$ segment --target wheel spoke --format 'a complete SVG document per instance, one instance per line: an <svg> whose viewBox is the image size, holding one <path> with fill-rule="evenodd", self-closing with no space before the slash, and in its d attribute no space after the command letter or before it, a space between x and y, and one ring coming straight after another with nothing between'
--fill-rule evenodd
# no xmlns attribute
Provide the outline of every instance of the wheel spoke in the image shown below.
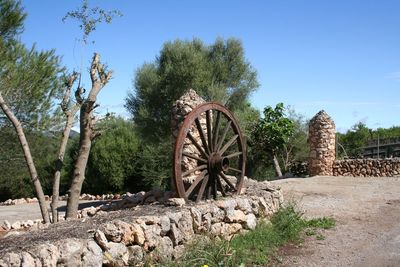
<svg viewBox="0 0 400 267"><path fill-rule="evenodd" d="M209 176L207 176L209 175L205 176L203 180L199 191L196 199L196 202L198 202L202 199L206 185L208 184Z"/></svg>
<svg viewBox="0 0 400 267"><path fill-rule="evenodd" d="M210 154L207 143L205 136L205 135L201 126L200 122L198 118L196 118L195 121L196 126L200 135L201 140L204 148L207 154Z"/></svg>
<svg viewBox="0 0 400 267"><path fill-rule="evenodd" d="M209 199L210 199L211 195L211 191L212 181L211 176L208 182L208 184L206 190L206 198Z"/></svg>
<svg viewBox="0 0 400 267"><path fill-rule="evenodd" d="M222 136L218 143L216 151L219 151L222 144L228 131L229 131L232 121L228 121L228 122L225 128Z"/></svg>
<svg viewBox="0 0 400 267"><path fill-rule="evenodd" d="M225 189L224 189L221 181L219 175L217 175L216 178L218 187L219 187L224 198L226 196Z"/></svg>
<svg viewBox="0 0 400 267"><path fill-rule="evenodd" d="M185 152L184 152L181 154L187 157L191 158L195 160L203 162L203 163L207 163L207 160L204 159L192 154Z"/></svg>
<svg viewBox="0 0 400 267"><path fill-rule="evenodd" d="M230 167L227 169L240 173L242 173L242 171L232 167Z"/></svg>
<svg viewBox="0 0 400 267"><path fill-rule="evenodd" d="M199 166L198 166L183 173L182 172L182 177L184 177L190 174L196 172L194 171L202 170L208 167L206 166L208 165L204 164Z"/></svg>
<svg viewBox="0 0 400 267"><path fill-rule="evenodd" d="M190 186L186 192L186 196L188 199L190 195L194 189L203 178L207 172L207 170L205 170L199 174L194 181Z"/></svg>
<svg viewBox="0 0 400 267"><path fill-rule="evenodd" d="M209 151L211 152L213 151L212 142L212 132L211 119L210 110L207 110L206 113L206 121L207 129L208 145Z"/></svg>
<svg viewBox="0 0 400 267"><path fill-rule="evenodd" d="M204 150L197 142L193 136L192 136L190 132L189 131L187 135L188 137L195 146L200 153L201 153L204 158L208 158L208 155Z"/></svg>
<svg viewBox="0 0 400 267"><path fill-rule="evenodd" d="M220 118L221 112L219 111L217 111L216 123L215 123L213 135L213 142L212 147L213 145L213 151L216 151L217 145L217 141L218 141L217 139L219 134Z"/></svg>
<svg viewBox="0 0 400 267"><path fill-rule="evenodd" d="M219 152L222 156L226 150L233 144L238 137L240 135L234 135L224 146Z"/></svg>
<svg viewBox="0 0 400 267"><path fill-rule="evenodd" d="M239 156L243 154L242 152L236 152L234 153L226 156L224 157L229 159L230 158Z"/></svg>
<svg viewBox="0 0 400 267"><path fill-rule="evenodd" d="M212 192L214 196L214 199L217 199L217 185L216 181L217 179L214 175L214 179L212 179L212 191L214 192Z"/></svg>
<svg viewBox="0 0 400 267"><path fill-rule="evenodd" d="M236 191L236 187L229 181L228 177L226 177L226 175L222 172L221 171L220 176L234 191Z"/></svg>

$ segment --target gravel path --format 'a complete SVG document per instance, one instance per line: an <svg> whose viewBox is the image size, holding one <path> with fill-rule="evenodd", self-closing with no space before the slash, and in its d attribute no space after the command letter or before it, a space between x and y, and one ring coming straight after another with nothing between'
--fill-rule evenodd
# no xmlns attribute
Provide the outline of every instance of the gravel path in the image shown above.
<svg viewBox="0 0 400 267"><path fill-rule="evenodd" d="M41 219L42 217L40 212L39 203L28 203L24 204L5 206L0 206L0 224L5 220L9 221L11 224L16 221L30 220ZM107 202L108 201L91 201L81 200L79 205L79 209L84 209L82 208L93 206L97 206ZM59 215L65 215L66 201L60 201L59 204L60 206L59 211ZM50 202L47 202L49 210L50 210Z"/></svg>
<svg viewBox="0 0 400 267"><path fill-rule="evenodd" d="M302 247L286 251L281 266L396 266L400 266L400 177L393 178L385 177L364 178L342 177L314 177L301 179L286 179L272 182L283 189L285 201L295 200L304 212L306 217L313 217L332 216L337 220L336 228L324 232L325 240L318 240L309 237Z"/></svg>

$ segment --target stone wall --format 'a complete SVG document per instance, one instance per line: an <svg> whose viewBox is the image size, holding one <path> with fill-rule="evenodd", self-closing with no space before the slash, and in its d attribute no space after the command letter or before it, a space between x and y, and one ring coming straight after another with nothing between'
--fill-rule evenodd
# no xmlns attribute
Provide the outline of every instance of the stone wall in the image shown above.
<svg viewBox="0 0 400 267"><path fill-rule="evenodd" d="M333 165L333 176L343 176L366 177L389 177L396 176L400 175L400 158L394 158L392 159L356 159L340 160L336 160Z"/></svg>
<svg viewBox="0 0 400 267"><path fill-rule="evenodd" d="M183 205L178 201L172 202L179 204L174 206L156 205L145 205L123 210L110 212L81 220L73 220L61 222L44 229L39 229L11 235L0 240L0 266L124 266L128 265L137 266L142 266L144 257L150 258L155 261L160 258L178 258L182 255L186 244L203 236L219 237L228 239L235 235L254 228L259 221L267 219L279 208L283 200L280 190L272 187L270 183L247 180L246 194L230 198Z"/></svg>
<svg viewBox="0 0 400 267"><path fill-rule="evenodd" d="M309 126L309 134L308 141L310 148L309 160L308 164L309 174L312 176L318 175L323 176L328 176L333 174L332 171L333 162L335 161L335 124L328 114L324 110L320 110L310 121Z"/></svg>

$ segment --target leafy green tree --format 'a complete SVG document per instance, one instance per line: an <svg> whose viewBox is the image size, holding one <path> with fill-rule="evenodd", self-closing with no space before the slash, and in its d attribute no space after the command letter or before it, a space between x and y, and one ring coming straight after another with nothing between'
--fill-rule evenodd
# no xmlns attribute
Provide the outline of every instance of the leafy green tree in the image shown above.
<svg viewBox="0 0 400 267"><path fill-rule="evenodd" d="M284 170L287 171L291 168L289 167L296 162L303 162L307 161L309 154L309 145L307 144L308 134L308 124L305 119L304 116L298 113L293 109L289 107L286 108L287 113L287 117L293 122L293 132L284 145L282 150L279 153L279 159L282 164Z"/></svg>
<svg viewBox="0 0 400 267"><path fill-rule="evenodd" d="M281 169L278 160L277 155L284 147L293 133L293 121L286 117L285 110L283 103L278 103L275 108L268 106L263 110L264 118L261 118L255 126L251 135L251 143L254 152L258 155L260 159L265 161L272 158L276 174L280 178L282 175Z"/></svg>
<svg viewBox="0 0 400 267"><path fill-rule="evenodd" d="M170 189L171 185L170 181L172 169L172 153L173 141L171 136L165 142L155 143L142 142L140 149L139 157L137 158L135 171L137 177L140 177L139 181L142 181L143 186L148 189L154 187L159 188Z"/></svg>
<svg viewBox="0 0 400 267"><path fill-rule="evenodd" d="M34 196L34 192L30 183L29 178L30 177L28 169L26 167L26 162L15 131L12 127L0 127L0 169L2 170L0 174L0 201L11 198L32 197ZM54 155L57 149L57 138L53 135L48 133L46 134L35 131L26 131L26 137L31 149L33 159L37 168L37 172L41 174L41 183L45 194L51 194L51 189L52 173L54 169ZM66 177L63 175L62 180L64 181Z"/></svg>
<svg viewBox="0 0 400 267"><path fill-rule="evenodd" d="M138 156L140 143L135 131L134 123L120 118L110 118L112 119L99 123L99 127L105 130L93 143L89 158L84 188L86 192L90 192L98 194L106 192L115 192L130 189L136 191L141 188L126 188L130 185L134 184L131 180L135 180L139 186L142 181L136 181L140 178L135 173L135 167Z"/></svg>
<svg viewBox="0 0 400 267"><path fill-rule="evenodd" d="M348 157L357 158L362 157L363 152L363 148L372 137L372 130L367 127L365 123L361 122L356 123L358 124L353 125L351 129L344 134L338 134L339 157Z"/></svg>
<svg viewBox="0 0 400 267"><path fill-rule="evenodd" d="M227 40L217 39L214 44L208 46L198 39L187 41L178 40L165 43L155 61L143 65L137 70L134 81L134 92L128 94L125 106L131 114L142 137L148 140L160 142L171 134L170 126L171 116L171 108L174 102L190 88L195 89L197 93L207 101L217 101L227 105L233 112L247 107L249 95L258 87L256 72L245 58L243 47L240 41L231 38Z"/></svg>
<svg viewBox="0 0 400 267"><path fill-rule="evenodd" d="M386 139L393 139L389 142L396 142L396 140L400 139L400 126L393 126L389 128L379 128L374 130L367 127L365 123L359 122L354 125L345 133L337 133L338 157L340 158L344 158L348 157L353 158L358 158L363 156L364 148L370 144L378 144L378 138L381 143L389 141ZM394 151L389 147L387 156L393 155Z"/></svg>

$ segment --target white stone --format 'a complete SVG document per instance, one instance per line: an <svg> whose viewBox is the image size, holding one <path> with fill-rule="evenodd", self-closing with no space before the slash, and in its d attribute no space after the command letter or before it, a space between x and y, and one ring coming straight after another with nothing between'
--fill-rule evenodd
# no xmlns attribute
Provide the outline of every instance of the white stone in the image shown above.
<svg viewBox="0 0 400 267"><path fill-rule="evenodd" d="M105 235L102 231L98 230L96 230L95 235L95 239L99 245L103 250L107 250L108 248L108 241Z"/></svg>
<svg viewBox="0 0 400 267"><path fill-rule="evenodd" d="M21 222L19 221L17 221L12 224L11 225L11 229L17 230L21 229Z"/></svg>
<svg viewBox="0 0 400 267"><path fill-rule="evenodd" d="M227 210L225 220L228 222L232 222L241 223L246 222L246 216L243 211L239 210Z"/></svg>
<svg viewBox="0 0 400 267"><path fill-rule="evenodd" d="M36 266L35 260L31 254L27 252L22 252L21 255L22 256L21 263L21 267L29 267Z"/></svg>
<svg viewBox="0 0 400 267"><path fill-rule="evenodd" d="M81 262L81 255L83 251L83 246L82 241L79 241L75 239L65 239L60 242L59 249L59 255L58 262L67 266L78 266Z"/></svg>
<svg viewBox="0 0 400 267"><path fill-rule="evenodd" d="M249 214L247 214L246 217L245 228L252 230L255 229L255 228L257 224L257 219L255 215L251 213Z"/></svg>
<svg viewBox="0 0 400 267"><path fill-rule="evenodd" d="M90 240L85 247L83 251L82 258L82 266L95 267L101 267L102 265L102 256L103 252L99 245L94 241Z"/></svg>
<svg viewBox="0 0 400 267"><path fill-rule="evenodd" d="M117 243L111 242L109 244L109 250L105 253L107 253L111 256L111 260L109 260L109 262L116 266L124 266L128 265L129 257L129 253L127 247L121 243Z"/></svg>

